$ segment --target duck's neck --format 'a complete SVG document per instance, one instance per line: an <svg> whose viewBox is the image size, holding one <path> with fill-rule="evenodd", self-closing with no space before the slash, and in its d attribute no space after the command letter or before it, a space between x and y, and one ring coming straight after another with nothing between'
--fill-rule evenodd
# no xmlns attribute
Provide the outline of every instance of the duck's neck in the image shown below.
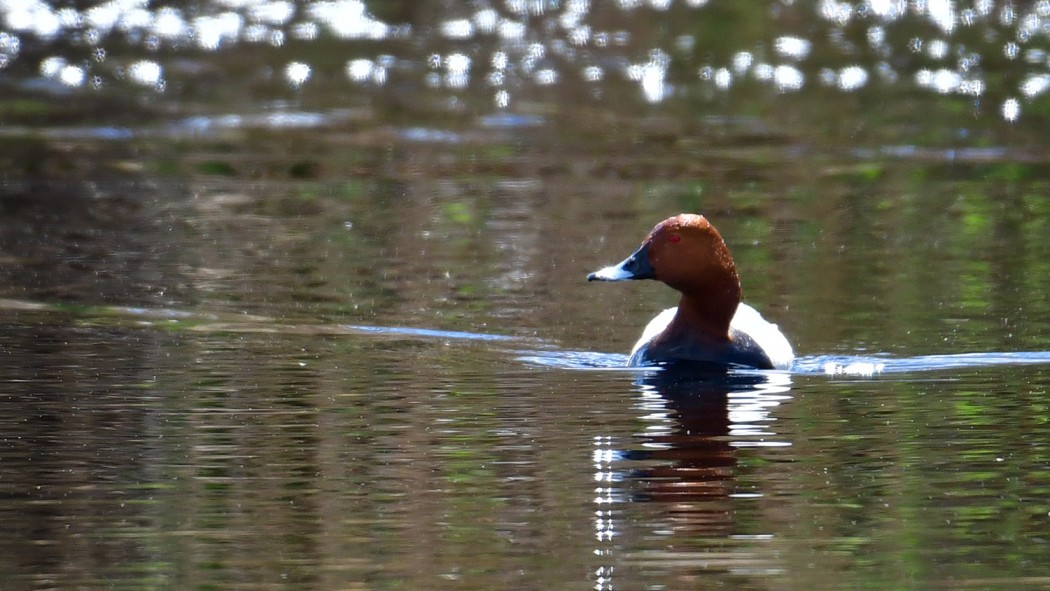
<svg viewBox="0 0 1050 591"><path fill-rule="evenodd" d="M738 287L736 290L727 290L721 293L707 293L701 298L688 295L683 295L679 302L678 310L667 330L668 333L675 334L679 338L700 338L711 343L724 343L729 341L729 332L730 324L739 304L740 295Z"/></svg>
<svg viewBox="0 0 1050 591"><path fill-rule="evenodd" d="M676 338L679 342L700 341L715 344L729 343L729 327L741 300L741 288L734 264L724 244L719 240L716 250L722 253L715 261L708 261L701 271L685 280L667 283L682 294L676 314L665 332L668 338Z"/></svg>

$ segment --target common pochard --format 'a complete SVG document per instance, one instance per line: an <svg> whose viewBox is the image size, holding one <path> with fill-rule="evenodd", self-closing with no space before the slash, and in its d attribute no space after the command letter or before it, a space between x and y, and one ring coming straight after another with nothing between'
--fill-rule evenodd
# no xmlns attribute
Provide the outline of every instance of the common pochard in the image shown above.
<svg viewBox="0 0 1050 591"><path fill-rule="evenodd" d="M655 278L682 293L678 307L665 310L650 321L632 350L628 365L637 366L678 363L703 364L768 369L789 369L794 357L792 347L776 325L768 322L753 308L740 302L741 288L734 262L721 235L704 216L692 214L680 214L658 223L637 250L621 263L604 268L588 275L588 281L618 281Z"/></svg>

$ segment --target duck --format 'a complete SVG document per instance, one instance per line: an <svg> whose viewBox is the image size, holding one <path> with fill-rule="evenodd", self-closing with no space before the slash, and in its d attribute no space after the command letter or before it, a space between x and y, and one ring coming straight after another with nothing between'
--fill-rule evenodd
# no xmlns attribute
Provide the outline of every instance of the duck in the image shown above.
<svg viewBox="0 0 1050 591"><path fill-rule="evenodd" d="M620 281L650 279L660 281L682 294L678 306L664 310L651 320L632 349L627 365L634 367L654 365L788 370L795 358L792 346L776 325L765 320L757 310L741 301L741 287L735 263L720 233L703 215L683 213L659 222L634 252L621 262L588 274L587 281Z"/></svg>

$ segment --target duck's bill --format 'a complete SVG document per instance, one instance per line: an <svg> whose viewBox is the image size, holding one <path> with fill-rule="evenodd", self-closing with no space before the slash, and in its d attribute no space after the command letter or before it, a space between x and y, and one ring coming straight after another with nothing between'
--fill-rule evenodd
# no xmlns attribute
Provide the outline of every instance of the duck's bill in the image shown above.
<svg viewBox="0 0 1050 591"><path fill-rule="evenodd" d="M609 266L587 275L587 281L619 281L643 279L652 279L656 276L649 261L648 244L644 244L626 259L618 264Z"/></svg>

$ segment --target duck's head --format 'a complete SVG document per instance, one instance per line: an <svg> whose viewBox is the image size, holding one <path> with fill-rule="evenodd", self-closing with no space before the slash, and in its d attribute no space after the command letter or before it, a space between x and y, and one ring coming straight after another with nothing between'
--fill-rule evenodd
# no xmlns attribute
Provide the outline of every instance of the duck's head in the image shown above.
<svg viewBox="0 0 1050 591"><path fill-rule="evenodd" d="M703 215L681 214L657 223L638 249L622 262L588 274L588 281L618 281L640 279L653 279L661 281L683 294L683 304L688 304L696 311L706 316L707 323L720 327L724 324L726 331L740 300L741 288L734 261L722 237L713 225Z"/></svg>

